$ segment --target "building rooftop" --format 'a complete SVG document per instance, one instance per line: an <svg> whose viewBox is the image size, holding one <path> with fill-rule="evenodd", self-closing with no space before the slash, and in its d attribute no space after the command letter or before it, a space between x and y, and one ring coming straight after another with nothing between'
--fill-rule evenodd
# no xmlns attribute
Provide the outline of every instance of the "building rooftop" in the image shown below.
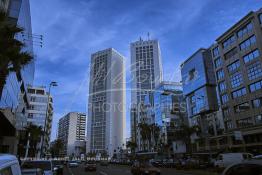
<svg viewBox="0 0 262 175"><path fill-rule="evenodd" d="M200 52L203 52L207 50L206 48L200 48L188 58L179 66L182 68L184 64L190 60L197 54Z"/></svg>
<svg viewBox="0 0 262 175"><path fill-rule="evenodd" d="M155 43L158 43L158 41L159 40L155 39L144 40L140 38L140 40L136 41L131 43L131 45L143 45Z"/></svg>
<svg viewBox="0 0 262 175"><path fill-rule="evenodd" d="M116 50L117 49L111 48L106 48L108 49L101 50L91 54L91 57L98 55L100 55L105 54L109 52L113 52L117 53L120 57L124 58L125 57Z"/></svg>

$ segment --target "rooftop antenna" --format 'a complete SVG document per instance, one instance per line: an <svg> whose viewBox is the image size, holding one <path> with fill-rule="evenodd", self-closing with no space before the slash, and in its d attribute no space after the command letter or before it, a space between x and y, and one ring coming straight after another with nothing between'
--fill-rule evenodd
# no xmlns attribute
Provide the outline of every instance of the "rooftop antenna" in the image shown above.
<svg viewBox="0 0 262 175"><path fill-rule="evenodd" d="M148 39L149 41L150 39L150 33L149 32L147 33Z"/></svg>
<svg viewBox="0 0 262 175"><path fill-rule="evenodd" d="M141 35L139 39L141 42L142 40Z"/></svg>

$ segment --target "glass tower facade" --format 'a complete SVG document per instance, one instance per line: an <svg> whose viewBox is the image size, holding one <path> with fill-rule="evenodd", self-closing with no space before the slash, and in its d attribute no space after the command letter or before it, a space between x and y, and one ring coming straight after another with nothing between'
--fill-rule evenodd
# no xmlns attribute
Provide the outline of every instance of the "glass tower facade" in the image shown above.
<svg viewBox="0 0 262 175"><path fill-rule="evenodd" d="M200 49L196 52L188 59L181 65L181 70L183 86L183 92L186 97L188 113L188 116L191 117L198 115L205 112L217 110L218 101L216 95L216 81L215 76L213 70L213 65L212 61L211 52L209 49Z"/></svg>

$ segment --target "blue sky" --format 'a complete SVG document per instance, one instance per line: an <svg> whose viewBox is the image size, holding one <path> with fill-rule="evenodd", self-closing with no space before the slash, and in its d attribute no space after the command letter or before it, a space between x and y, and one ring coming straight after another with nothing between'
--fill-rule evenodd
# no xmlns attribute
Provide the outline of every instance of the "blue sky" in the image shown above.
<svg viewBox="0 0 262 175"><path fill-rule="evenodd" d="M209 47L215 40L220 35L236 22L252 10L257 10L262 7L262 0L131 0L46 0L42 1L36 0L30 1L33 33L44 35L44 43L43 48L35 47L36 62L35 85L47 85L51 81L57 81L59 86L52 89L52 94L54 98L54 114L52 139L55 138L58 120L69 111L73 111L86 112L89 76L88 71L91 53L107 48L113 47L126 57L126 67L129 67L130 63L129 43L138 40L140 36L146 40L148 31L151 38L159 40L162 54L162 59L164 74L166 80L180 81L180 72L179 65L200 47ZM129 120L129 111L127 111L127 137L130 133ZM127 90L127 103L130 103L130 92ZM126 73L128 81L130 75L128 68ZM131 87L128 82L127 87Z"/></svg>

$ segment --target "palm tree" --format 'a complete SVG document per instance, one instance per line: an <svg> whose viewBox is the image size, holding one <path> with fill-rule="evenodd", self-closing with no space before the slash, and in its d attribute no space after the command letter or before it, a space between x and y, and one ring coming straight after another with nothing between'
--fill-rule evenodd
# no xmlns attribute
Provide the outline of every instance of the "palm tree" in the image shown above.
<svg viewBox="0 0 262 175"><path fill-rule="evenodd" d="M41 137L43 133L42 127L40 126L38 126L32 124L28 125L25 129L27 133L28 137L30 132L30 137L28 138L30 142L31 153L30 155L31 157L35 157L38 149L37 146L37 144L41 141Z"/></svg>
<svg viewBox="0 0 262 175"><path fill-rule="evenodd" d="M177 129L174 133L176 139L179 140L183 141L186 145L188 152L190 153L192 152L191 141L191 135L195 133L198 133L199 131L199 127L197 126L190 127L184 124L182 124L179 129Z"/></svg>
<svg viewBox="0 0 262 175"><path fill-rule="evenodd" d="M156 124L152 124L150 127L151 132L154 140L154 145L156 149L158 146L159 139L160 135L160 126Z"/></svg>
<svg viewBox="0 0 262 175"><path fill-rule="evenodd" d="M15 72L18 76L18 78L21 77L20 72L22 68L28 64L33 60L33 56L29 53L21 50L25 47L25 44L22 42L16 39L15 36L20 33L23 32L23 29L18 27L10 22L6 13L1 10L0 11L0 95L1 95L8 76L11 72Z"/></svg>
<svg viewBox="0 0 262 175"><path fill-rule="evenodd" d="M131 153L135 153L135 149L137 148L137 143L136 142L128 141L126 145L126 147L130 149L131 151Z"/></svg>
<svg viewBox="0 0 262 175"><path fill-rule="evenodd" d="M150 142L149 141L149 138L151 141L151 131L149 125L145 123L139 123L138 128L139 126L141 138L143 147L143 151L147 150L146 149L146 141Z"/></svg>
<svg viewBox="0 0 262 175"><path fill-rule="evenodd" d="M64 147L64 144L62 140L61 139L57 139L57 141L56 139L54 145L52 145L51 149L52 155L53 157L58 156L60 156L60 154L62 151Z"/></svg>

